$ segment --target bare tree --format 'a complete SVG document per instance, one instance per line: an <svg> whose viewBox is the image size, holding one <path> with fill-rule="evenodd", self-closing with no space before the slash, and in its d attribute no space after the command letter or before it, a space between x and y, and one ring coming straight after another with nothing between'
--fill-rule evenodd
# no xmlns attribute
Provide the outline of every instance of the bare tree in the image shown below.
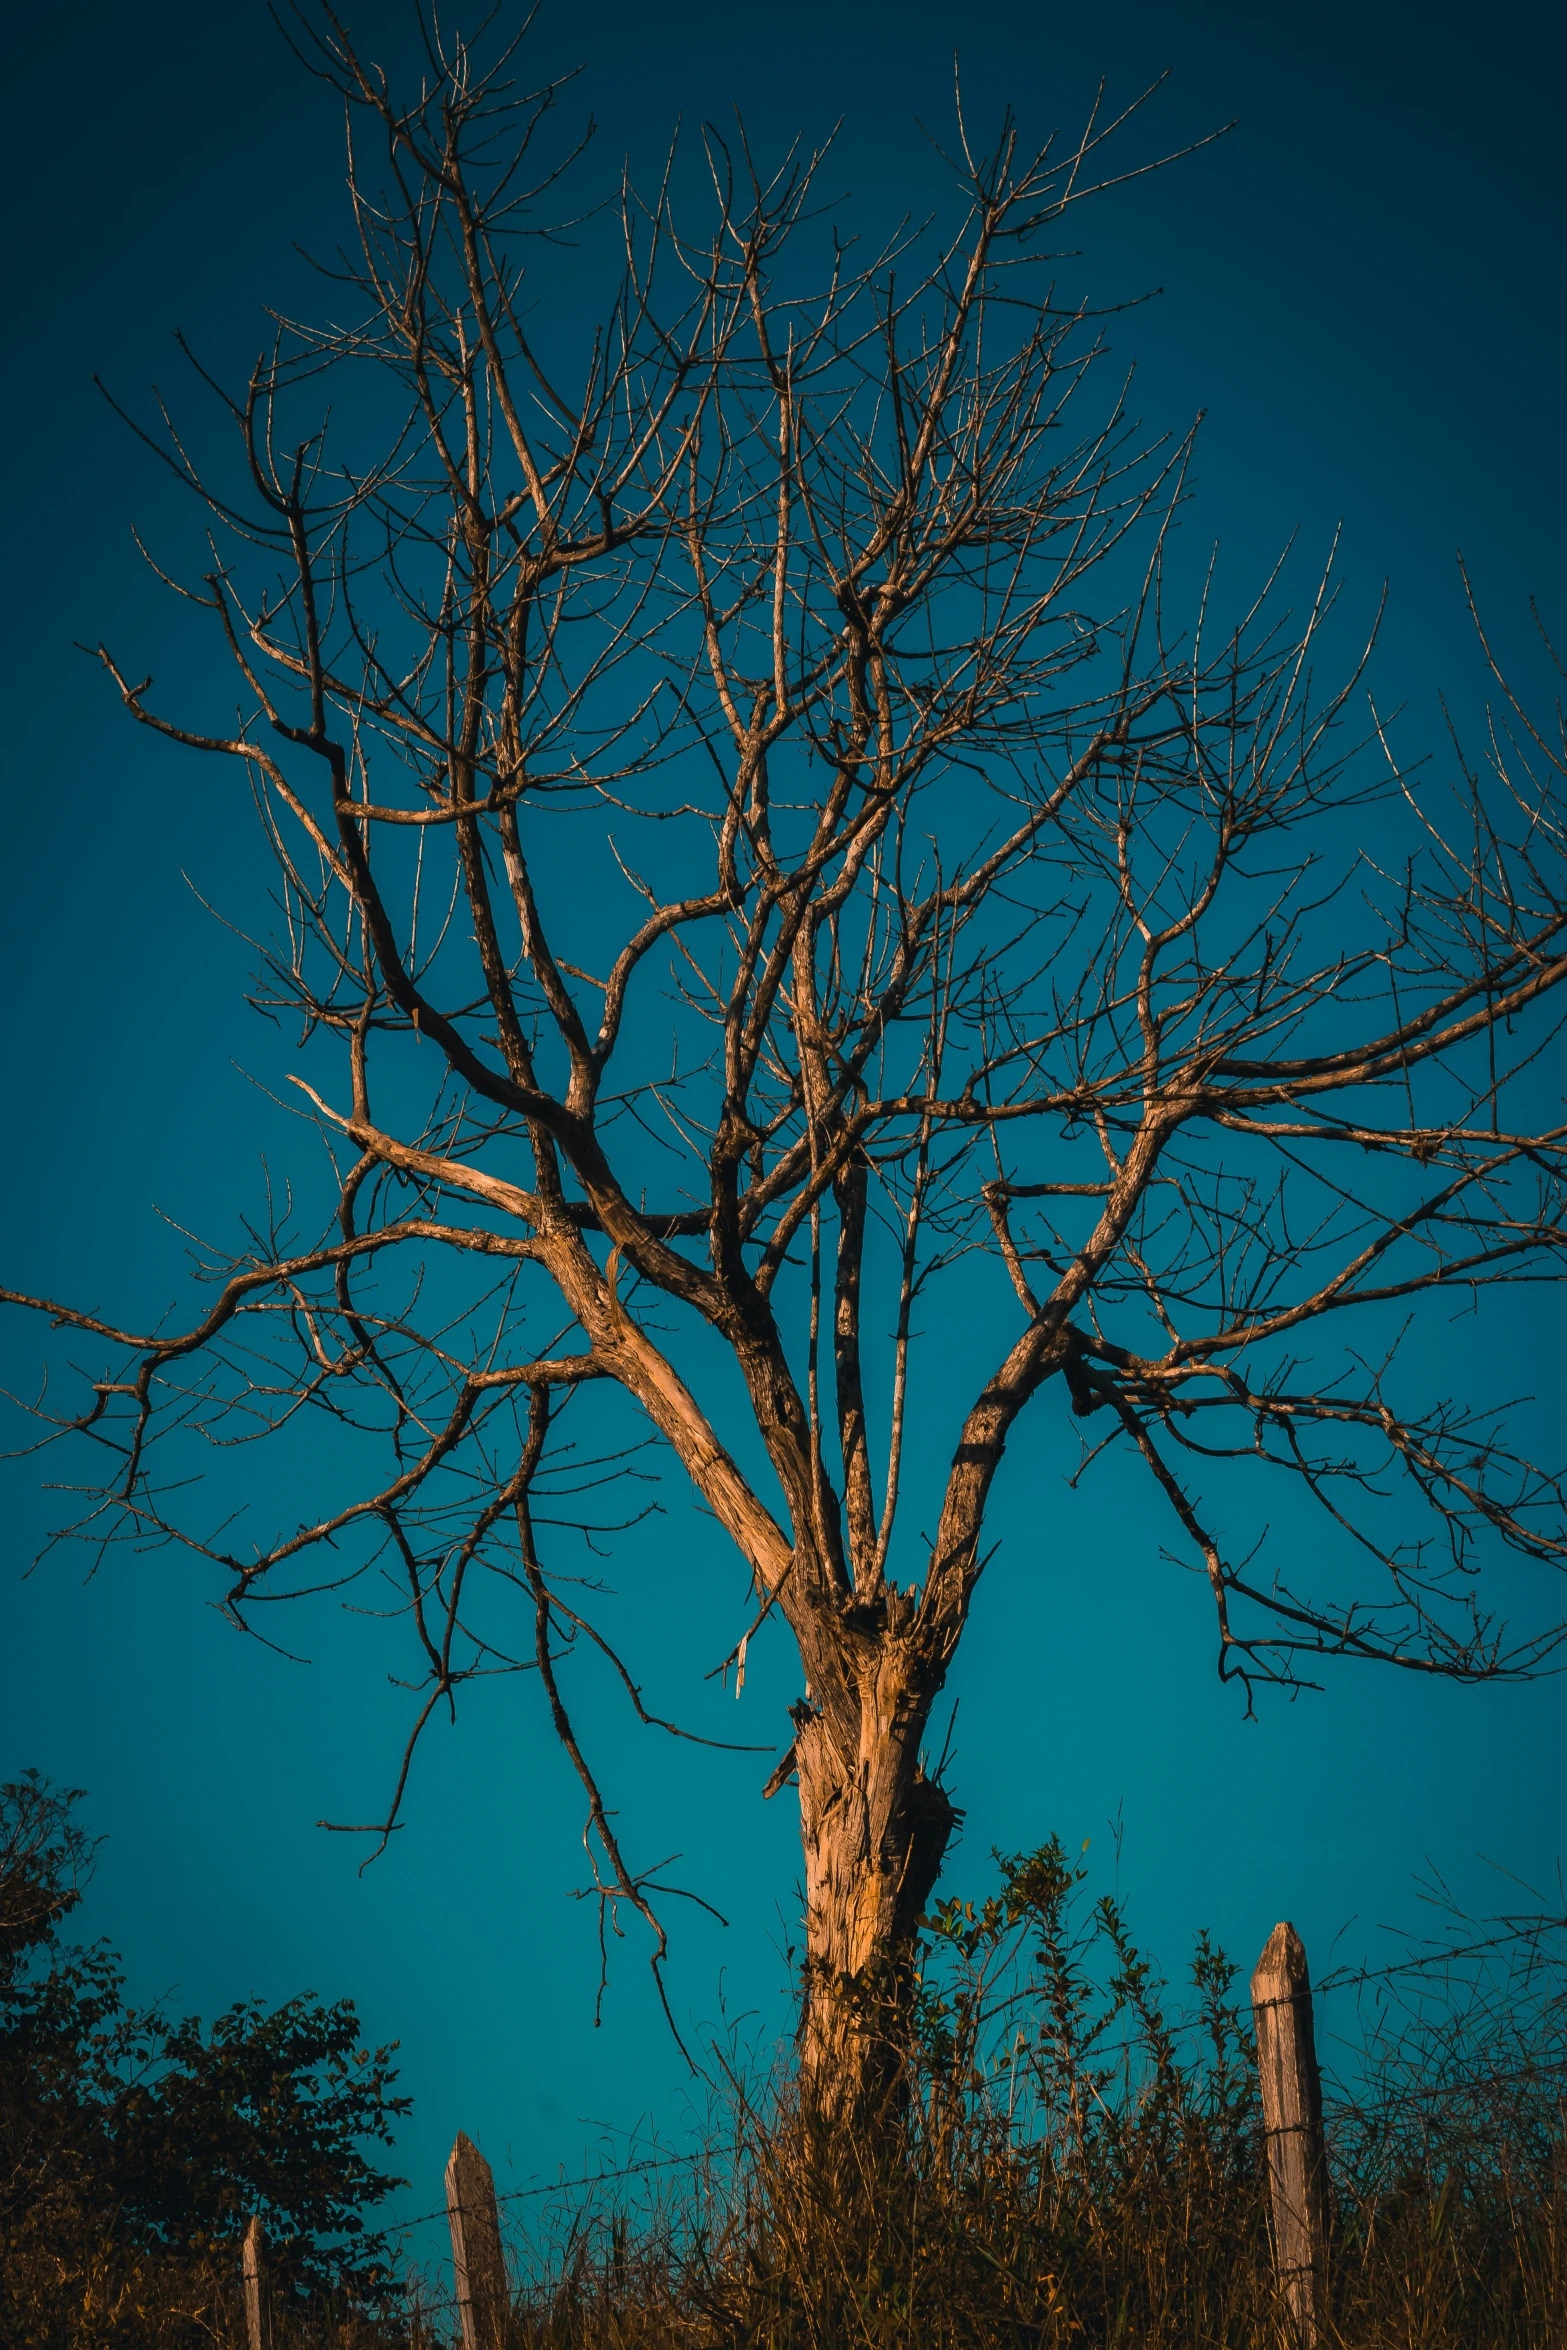
<svg viewBox="0 0 1567 2350"><path fill-rule="evenodd" d="M1293 1683L1336 1655L1473 1680L1536 1669L1560 1633L1506 1634L1474 1582L1489 1551L1562 1562L1562 1484L1515 1453L1490 1402L1443 1401L1400 1338L1421 1309L1560 1272L1563 1138L1540 1073L1567 967L1559 789L1565 754L1504 697L1483 775L1415 788L1350 681L1323 696L1313 680L1330 587L1293 623L1267 597L1221 628L1200 585L1175 628L1169 547L1189 446L1144 447L1115 397L1083 422L1102 320L1057 296L1043 242L1103 178L1104 121L1067 146L954 143L958 224L858 257L817 212L818 157L796 152L773 176L710 133L699 232L671 192L620 195L618 282L590 336L548 248L524 299L523 262L560 167L535 161L557 99L432 38L428 83L406 107L326 9L297 38L348 103L354 251L333 270L348 326L285 324L227 414L239 464L200 463L175 431L153 443L211 516L215 555L191 596L240 681L242 716L226 735L180 725L104 651L134 719L247 773L282 881L257 999L302 1016L314 1118L338 1155L335 1223L315 1246L268 1229L208 1265L218 1296L186 1331L142 1333L22 1298L117 1351L71 1428L113 1450L87 1534L182 1542L221 1569L236 1618L305 1581L392 1569L424 1674L389 1828L422 1724L501 1649L481 1623L481 1569L525 1588L552 1717L583 1779L600 1892L656 1916L657 1882L626 1859L560 1692L561 1643L605 1639L539 1555L540 1496L618 1473L550 1450L561 1412L593 1381L631 1397L745 1558L755 1598L797 1641L805 1686L766 1794L797 1778L806 1885L805 2083L833 2105L878 2078L877 2006L895 1996L956 1815L920 1747L980 1579L986 1502L1013 1423L1044 1388L1168 1501L1175 1548L1207 1574L1225 1679ZM385 1464L320 1520L246 1552L174 1518L154 1471L160 1430L270 1434L309 1407L341 1426L346 1475L380 1442ZM898 1514L920 1304L943 1269L991 1261L1010 1283L1014 1331L977 1392L953 1403L951 1468L928 1546ZM1325 1515L1320 1587L1296 1588L1228 1550L1192 1479L1227 1461L1285 1477Z"/></svg>

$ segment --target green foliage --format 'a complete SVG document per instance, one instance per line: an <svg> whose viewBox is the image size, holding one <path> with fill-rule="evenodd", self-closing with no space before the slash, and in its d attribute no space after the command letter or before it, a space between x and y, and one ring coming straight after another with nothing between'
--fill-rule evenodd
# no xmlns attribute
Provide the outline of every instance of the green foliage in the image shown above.
<svg viewBox="0 0 1567 2350"><path fill-rule="evenodd" d="M392 2095L391 2049L364 2050L351 2000L329 2006L303 1993L271 2011L261 2001L238 2002L207 2030L193 2017L164 2034L153 2074L127 2083L106 2116L111 2168L123 2223L140 2237L166 2245L190 2246L237 2241L251 2212L260 2212L278 2261L311 2286L364 2283L386 2266L383 2239L365 2233L362 2211L403 2182L373 2168L362 2150L366 2138L391 2145L393 2122L409 2110L410 2100Z"/></svg>
<svg viewBox="0 0 1567 2350"><path fill-rule="evenodd" d="M82 1790L55 1790L35 1771L28 1771L21 1781L0 1787L0 1972L9 1976L24 1953L51 1940L61 1922L77 1907L97 1847L73 1815Z"/></svg>
<svg viewBox="0 0 1567 2350"><path fill-rule="evenodd" d="M363 2214L402 2182L372 2165L365 2146L387 2144L411 2101L394 2094L393 2048L364 2049L351 2000L329 2005L304 1993L277 2007L241 2000L210 2026L127 2004L123 1971L109 1946L63 1947L57 1930L79 1902L94 1848L74 1817L79 1795L29 1775L0 1789L0 2284L0 2337L9 2343L140 2340L138 2309L160 2312L152 2339L176 2340L176 2321L209 2328L230 2289L248 2217L262 2217L280 2320L295 2303L375 2310L398 2292L384 2237L366 2229ZM87 2332L41 2331L51 2300L65 2308L73 2297L97 2311Z"/></svg>

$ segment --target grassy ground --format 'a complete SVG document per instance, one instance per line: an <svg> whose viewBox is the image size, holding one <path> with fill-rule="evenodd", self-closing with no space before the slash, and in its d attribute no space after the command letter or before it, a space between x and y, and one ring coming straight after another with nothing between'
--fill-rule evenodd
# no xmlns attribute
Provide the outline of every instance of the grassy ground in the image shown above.
<svg viewBox="0 0 1567 2350"><path fill-rule="evenodd" d="M1135 1945L1115 1902L1092 1902L1056 1846L1004 1869L988 1905L949 1905L930 1923L914 2020L900 2031L905 2110L895 2129L827 2138L805 2126L775 2085L764 2093L721 2069L711 2142L695 2159L566 2200L515 2254L519 2288L510 2350L1021 2350L1238 2350L1287 2343L1273 2286L1250 2023L1231 1967L1203 1942L1181 1995L1169 1995ZM1330 2341L1363 2350L1485 2350L1567 2344L1566 1978L1541 1934L1513 1931L1466 1955L1462 1936L1361 1985L1354 2032L1326 2047L1334 2223ZM189 2350L244 2342L230 2253L180 2270L72 2239L67 2215L42 2213L3 2251L4 2339L15 2350ZM446 2345L456 2332L444 2285L415 2282L393 2320L323 2310L276 2313L276 2350L376 2350L388 2342Z"/></svg>

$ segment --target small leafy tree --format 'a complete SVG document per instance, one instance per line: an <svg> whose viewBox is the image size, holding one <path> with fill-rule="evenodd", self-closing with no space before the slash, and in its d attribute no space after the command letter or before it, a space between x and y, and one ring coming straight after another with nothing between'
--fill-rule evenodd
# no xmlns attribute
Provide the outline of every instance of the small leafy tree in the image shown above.
<svg viewBox="0 0 1567 2350"><path fill-rule="evenodd" d="M0 1788L0 2223L13 2246L42 2243L62 2255L112 2242L126 2254L186 2267L215 2256L234 2269L247 2219L259 2214L268 2230L278 2285L373 2306L393 2289L387 2239L365 2227L364 2212L403 2182L373 2165L365 2146L387 2144L411 2100L394 2094L393 2048L364 2049L351 2000L328 2005L305 1993L272 2008L255 1999L238 2002L210 2026L127 2004L117 1955L102 1941L87 1948L62 1946L57 1929L78 1903L93 1849L74 1813L80 1795L30 1775Z"/></svg>

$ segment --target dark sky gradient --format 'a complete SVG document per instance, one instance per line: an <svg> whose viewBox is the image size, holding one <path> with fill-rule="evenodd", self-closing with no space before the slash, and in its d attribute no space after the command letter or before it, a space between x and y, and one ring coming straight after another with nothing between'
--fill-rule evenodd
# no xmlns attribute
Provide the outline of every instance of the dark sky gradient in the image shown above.
<svg viewBox="0 0 1567 2350"><path fill-rule="evenodd" d="M914 123L947 124L955 44L974 119L1012 103L1028 130L1077 120L1101 72L1118 99L1172 69L1127 150L1142 157L1237 118L1232 135L1084 218L1082 279L1106 299L1163 288L1114 338L1140 365L1136 411L1176 429L1205 408L1193 542L1221 539L1228 578L1252 579L1295 527L1315 561L1343 519L1348 606L1364 616L1391 580L1378 698L1407 705L1405 744L1440 743L1439 695L1472 715L1480 688L1453 561L1461 545L1501 639L1525 643L1531 593L1567 627L1563 436L1564 32L1560 9L1125 5L1069 9L878 0L638 7L548 8L536 36L539 76L583 57L605 165L625 150L650 163L673 123L740 108L763 151L845 120L832 180L881 219L928 206L939 167ZM95 368L132 402L178 378L171 327L233 375L260 341L263 304L306 299L294 243L327 246L341 229L339 135L331 100L299 72L260 5L143 3L44 10L14 33L5 400L7 865L1 984L13 1147L4 1155L6 1279L136 1322L178 1293L183 1224L220 1236L255 1198L260 1158L306 1147L245 1073L279 1069L279 1050L239 1001L249 957L181 880L244 923L267 886L247 805L231 779L135 738L74 640L107 638L173 702L204 691L204 654L130 545L131 521L176 547L189 527L173 489L92 392ZM679 2130L683 2076L628 1943L595 2034L592 1917L566 1897L579 1880L576 1803L528 1682L498 1684L429 1750L396 1848L368 1875L316 1819L370 1816L390 1768L401 1712L357 1623L318 1614L302 1668L227 1632L198 1577L164 1557L112 1563L90 1582L71 1553L22 1573L61 1504L24 1459L4 1479L2 1771L32 1763L87 1788L108 1843L87 1923L122 1942L138 1990L208 2011L245 1991L354 1993L376 2037L400 2036L417 2111L403 2151L425 2209L454 2128L465 2126L518 2181L650 2117ZM1123 1889L1169 1965L1201 1922L1248 1962L1277 1916L1292 1914L1315 1956L1415 1907L1410 1881L1428 1860L1480 1905L1519 1898L1483 1861L1549 1885L1562 1847L1567 1727L1561 1684L1467 1692L1347 1667L1321 1696L1266 1704L1256 1725L1216 1683L1199 1585L1159 1556L1166 1533L1141 1492L1111 1480L1074 1505L1025 1437L1008 1462L994 1530L1005 1539L958 1664L955 1793L970 1809L948 1884L982 1890L990 1846L1094 1838L1124 1806ZM777 2019L796 1853L787 1803L756 1805L759 1766L649 1747L583 1698L640 1849L660 1838L733 1924L680 1917L674 1999L682 2019ZM703 1594L645 1654L649 1691L676 1705L727 1643L738 1577L671 1485L664 1519L616 1564L634 1617L667 1579ZM779 1643L721 1718L725 1734L772 1740L791 1684ZM409 17L389 0L352 13L364 46L407 55ZM1543 1307L1517 1388L1560 1379ZM27 1388L37 1346L12 1318L5 1376Z"/></svg>

